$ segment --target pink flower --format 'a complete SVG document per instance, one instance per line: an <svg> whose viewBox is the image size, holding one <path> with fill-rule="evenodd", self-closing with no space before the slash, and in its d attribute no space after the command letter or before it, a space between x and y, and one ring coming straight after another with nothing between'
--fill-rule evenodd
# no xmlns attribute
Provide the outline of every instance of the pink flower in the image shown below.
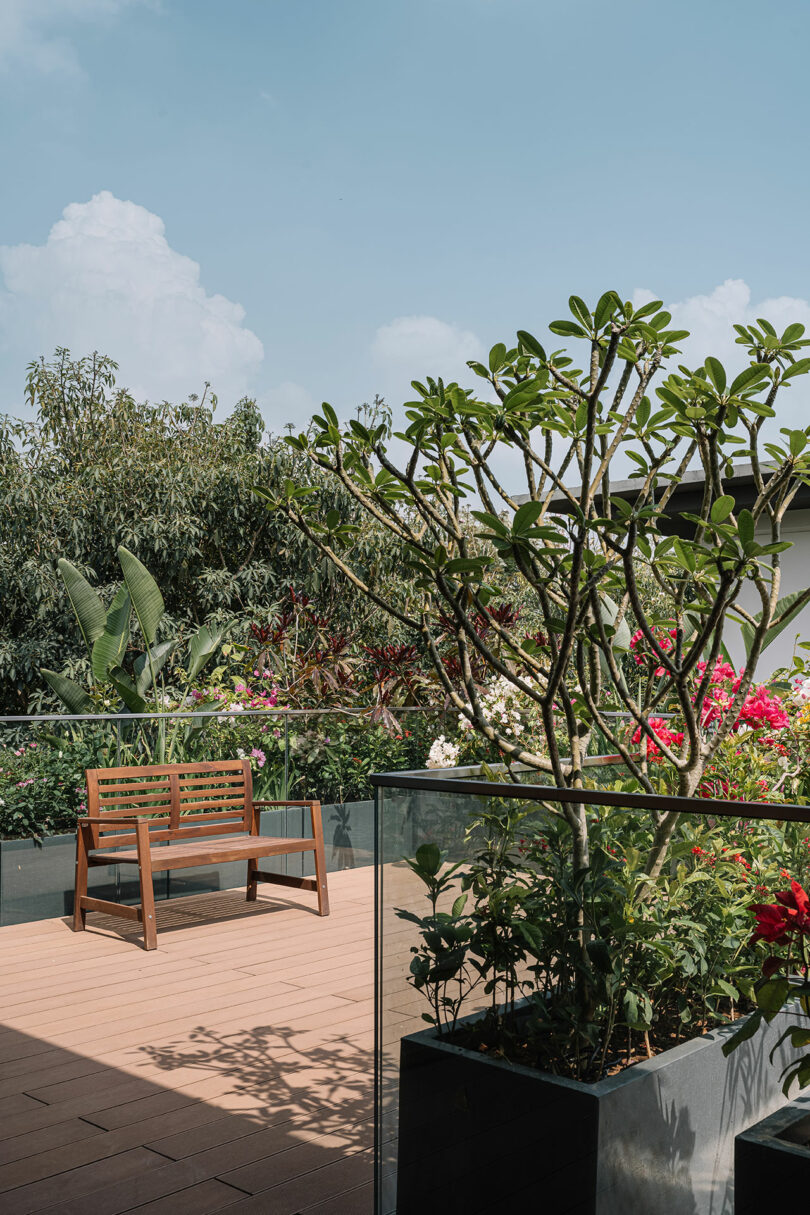
<svg viewBox="0 0 810 1215"><path fill-rule="evenodd" d="M656 661L656 654L645 649L646 641L643 632L640 628L633 636L630 644L636 664L650 666ZM677 629L673 628L667 631L660 629L653 629L653 635L660 649L665 653L671 652L677 633ZM663 666L657 665L653 671L655 677L662 677L667 672Z"/></svg>
<svg viewBox="0 0 810 1215"><path fill-rule="evenodd" d="M666 721L662 718L650 718L648 724L657 738L668 747L677 749L682 745L684 738L684 731L675 732L669 729ZM646 734L647 758L652 758L661 754L660 750ZM631 740L635 743L641 742L642 730L639 725Z"/></svg>
<svg viewBox="0 0 810 1215"><path fill-rule="evenodd" d="M266 756L264 752L258 748L253 747L251 751L251 757L256 759L258 768L262 768L266 761Z"/></svg>

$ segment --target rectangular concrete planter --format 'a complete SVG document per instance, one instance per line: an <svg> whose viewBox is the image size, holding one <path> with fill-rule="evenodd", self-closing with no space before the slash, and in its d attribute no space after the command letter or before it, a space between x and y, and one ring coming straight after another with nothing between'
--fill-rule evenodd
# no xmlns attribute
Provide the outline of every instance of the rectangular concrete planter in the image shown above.
<svg viewBox="0 0 810 1215"><path fill-rule="evenodd" d="M73 834L46 836L40 844L32 840L0 840L0 926L71 915L73 908L75 838ZM328 871L373 863L373 803L369 801L322 806ZM245 863L233 863L181 870L155 874L155 896L158 900L237 887L245 883ZM141 901L135 867L110 864L89 870L89 894L95 897L134 904ZM299 808L262 812L261 834L291 838L309 833L308 813ZM297 876L312 876L315 860L302 854L270 859L264 863L268 868Z"/></svg>
<svg viewBox="0 0 810 1215"><path fill-rule="evenodd" d="M723 1028L683 1044L598 1083L585 1084L491 1059L439 1040L432 1029L402 1038L400 1056L397 1215L423 1215L430 1210L445 1215L468 1215L523 1210L562 1215L727 1215L733 1208L734 1139L741 1130L785 1104L779 1085L779 1051L772 1066L767 1056L790 1019L781 1013L764 1033L760 1031L726 1060L721 1047L735 1027Z"/></svg>
<svg viewBox="0 0 810 1215"><path fill-rule="evenodd" d="M737 1136L735 1147L735 1215L759 1215L773 1208L797 1213L807 1211L810 1201L810 1097L796 1100Z"/></svg>

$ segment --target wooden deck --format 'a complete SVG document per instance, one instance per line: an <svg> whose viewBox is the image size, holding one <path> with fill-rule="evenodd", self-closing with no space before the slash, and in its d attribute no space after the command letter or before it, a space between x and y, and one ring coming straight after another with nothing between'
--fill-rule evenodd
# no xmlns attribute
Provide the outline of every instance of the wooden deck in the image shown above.
<svg viewBox="0 0 810 1215"><path fill-rule="evenodd" d="M317 918L314 894L260 891L258 903L245 903L243 890L198 895L158 905L158 949L143 953L135 924L90 913L87 932L73 935L64 919L1 928L0 933L0 1209L4 1215L121 1215L202 1215L223 1210L258 1215L367 1215L372 1207L373 873L370 868L329 875L332 916Z"/></svg>

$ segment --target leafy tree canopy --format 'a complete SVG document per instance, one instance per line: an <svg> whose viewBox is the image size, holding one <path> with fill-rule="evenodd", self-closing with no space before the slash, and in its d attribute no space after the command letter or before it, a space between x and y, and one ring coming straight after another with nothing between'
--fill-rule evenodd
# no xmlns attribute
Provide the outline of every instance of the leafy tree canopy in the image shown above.
<svg viewBox="0 0 810 1215"><path fill-rule="evenodd" d="M153 573L165 598L165 638L192 634L206 620L227 631L264 617L291 585L304 590L337 615L359 617L340 592L344 578L305 541L281 512L266 513L250 491L255 482L277 486L299 479L305 462L275 435L267 432L256 402L244 398L224 420L215 421L216 399L209 390L182 403L143 404L115 384L116 363L99 353L74 360L67 349L58 349L53 359L36 361L29 366L26 390L34 421L0 417L0 517L4 521L0 554L0 711L21 713L41 701L45 686L38 669L48 667L86 683L90 673L84 642L56 564L64 557L94 584L107 608L122 576L115 550L123 544ZM354 552L371 581L383 581L392 574L391 546L380 532L365 527ZM352 517L358 516L341 487L324 487L326 505Z"/></svg>

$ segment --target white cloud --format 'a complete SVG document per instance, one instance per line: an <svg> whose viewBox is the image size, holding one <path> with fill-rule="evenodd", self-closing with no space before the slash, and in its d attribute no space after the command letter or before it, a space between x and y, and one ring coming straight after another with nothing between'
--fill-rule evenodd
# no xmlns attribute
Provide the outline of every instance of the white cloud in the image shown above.
<svg viewBox="0 0 810 1215"><path fill-rule="evenodd" d="M372 356L387 380L402 384L403 389L413 379L422 379L427 376L442 377L446 382L457 380L463 383L475 378L466 366L467 360L482 358L482 344L475 334L455 324L445 322L435 317L422 315L397 318L377 329L372 345Z"/></svg>
<svg viewBox="0 0 810 1215"><path fill-rule="evenodd" d="M699 294L665 306L672 314L674 328L689 330L691 336L679 345L683 354L671 363L680 362L693 367L700 365L707 356L717 357L731 373L740 370L747 362L746 351L736 341L737 335L733 328L734 324L750 325L762 317L771 322L779 334L793 321L805 325L810 338L810 302L804 299L785 296L768 298L752 303L752 291L743 279L727 279L708 294ZM807 425L805 414L810 393L801 378L780 395L775 426L790 424ZM657 297L645 288L637 288L632 298L635 306Z"/></svg>
<svg viewBox="0 0 810 1215"><path fill-rule="evenodd" d="M736 343L735 323L749 325L764 316L780 333L792 322L800 322L810 330L810 301L786 296L765 299L755 303L751 302L751 289L743 279L727 279L708 294L695 295L684 300L664 305L673 315L673 327L689 330L691 337L681 344L685 362L697 365L710 355L735 367L745 360L745 350ZM657 297L645 288L637 288L633 295L634 307Z"/></svg>
<svg viewBox="0 0 810 1215"><path fill-rule="evenodd" d="M122 10L134 4L149 3L151 0L0 0L0 68L18 65L43 74L82 74L76 49L70 37L71 28L78 23L96 22L115 18Z"/></svg>
<svg viewBox="0 0 810 1215"><path fill-rule="evenodd" d="M77 355L99 350L113 357L120 365L119 382L128 386L137 397L153 399L180 399L209 380L225 405L248 391L263 358L263 344L244 324L244 308L219 294L208 294L200 282L200 265L174 250L166 240L163 221L147 209L103 191L85 203L70 203L43 245L0 246L0 344L18 385L25 362L41 353L49 355L56 345L67 346Z"/></svg>

